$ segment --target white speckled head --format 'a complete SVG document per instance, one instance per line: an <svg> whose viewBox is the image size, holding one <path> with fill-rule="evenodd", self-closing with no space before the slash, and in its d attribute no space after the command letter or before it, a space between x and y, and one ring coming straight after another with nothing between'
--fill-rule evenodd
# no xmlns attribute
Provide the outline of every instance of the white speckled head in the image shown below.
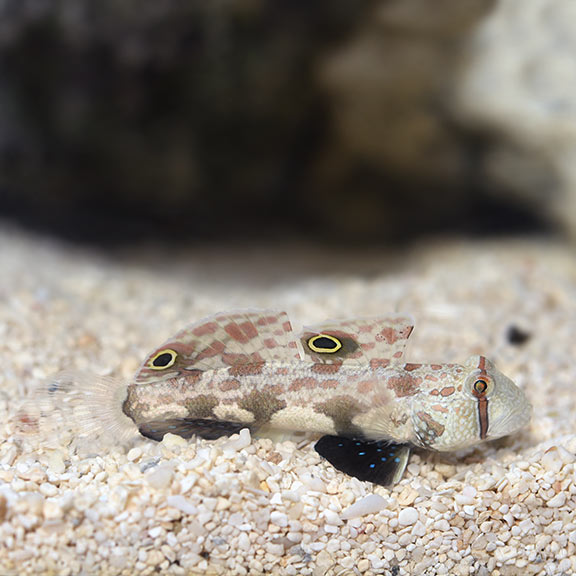
<svg viewBox="0 0 576 576"><path fill-rule="evenodd" d="M511 434L528 424L531 416L531 407L524 394L512 381L499 371L484 356L473 356L467 360L464 366L456 366L448 374L439 392L438 387L423 390L413 398L412 409L412 418L416 444L426 448L444 451L466 448L487 440L491 440Z"/></svg>

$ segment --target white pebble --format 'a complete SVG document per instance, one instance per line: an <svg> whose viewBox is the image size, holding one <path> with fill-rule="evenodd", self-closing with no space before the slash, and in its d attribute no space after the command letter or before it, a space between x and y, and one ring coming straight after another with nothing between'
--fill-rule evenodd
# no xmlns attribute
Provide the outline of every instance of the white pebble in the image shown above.
<svg viewBox="0 0 576 576"><path fill-rule="evenodd" d="M358 571L362 573L366 572L370 568L370 564L369 560L365 559L362 559L358 562L357 567Z"/></svg>
<svg viewBox="0 0 576 576"><path fill-rule="evenodd" d="M468 485L463 488L462 493L464 495L468 497L473 498L477 495L477 490L474 486Z"/></svg>
<svg viewBox="0 0 576 576"><path fill-rule="evenodd" d="M435 522L433 527L437 530L442 531L444 532L449 530L450 529L450 525L449 523L446 519L442 518L441 519Z"/></svg>
<svg viewBox="0 0 576 576"><path fill-rule="evenodd" d="M238 538L238 547L242 550L249 550L251 547L251 543L249 538L246 532L241 532Z"/></svg>
<svg viewBox="0 0 576 576"><path fill-rule="evenodd" d="M279 493L277 492L273 494L270 500L270 504L275 505L283 504L282 503L282 495Z"/></svg>
<svg viewBox="0 0 576 576"><path fill-rule="evenodd" d="M549 507L556 508L560 507L564 505L566 501L566 495L564 492L560 492L553 497L549 500L548 499L547 506Z"/></svg>
<svg viewBox="0 0 576 576"><path fill-rule="evenodd" d="M142 452L141 448L137 447L133 447L135 448L130 449L127 454L127 459L128 461L133 462L137 460L142 456Z"/></svg>
<svg viewBox="0 0 576 576"><path fill-rule="evenodd" d="M47 465L48 464L49 471L55 474L62 474L66 471L66 466L64 461L63 452L54 450L49 453Z"/></svg>
<svg viewBox="0 0 576 576"><path fill-rule="evenodd" d="M335 512L331 510L327 509L323 512L327 524L335 526L339 526L343 524L343 523L339 515Z"/></svg>
<svg viewBox="0 0 576 576"><path fill-rule="evenodd" d="M425 535L426 533L426 528L424 524L420 521L417 521L414 525L413 529L412 530L412 534L415 536L421 537Z"/></svg>
<svg viewBox="0 0 576 576"><path fill-rule="evenodd" d="M58 491L57 487L52 484L46 482L42 484L41 484L39 488L41 494L42 494L47 497L53 497L57 495Z"/></svg>
<svg viewBox="0 0 576 576"><path fill-rule="evenodd" d="M284 553L284 546L283 544L271 543L267 543L265 547L267 552L275 556L282 556Z"/></svg>
<svg viewBox="0 0 576 576"><path fill-rule="evenodd" d="M188 445L188 441L182 437L171 433L164 434L161 444L168 449L172 450L176 449L180 449Z"/></svg>
<svg viewBox="0 0 576 576"><path fill-rule="evenodd" d="M166 500L167 505L177 509L186 514L193 515L198 513L197 507L187 500L184 496L180 495L169 495Z"/></svg>
<svg viewBox="0 0 576 576"><path fill-rule="evenodd" d="M148 482L151 487L158 490L168 488L172 482L173 474L173 469L169 466L158 466L146 474L146 478Z"/></svg>
<svg viewBox="0 0 576 576"><path fill-rule="evenodd" d="M454 498L457 503L461 505L469 505L474 504L475 500L475 496L477 495L477 490L472 486L465 486L461 493L455 494Z"/></svg>
<svg viewBox="0 0 576 576"><path fill-rule="evenodd" d="M289 531L286 536L288 540L294 543L298 543L302 541L303 535L299 532L297 532ZM336 541L332 541L330 542L334 542Z"/></svg>
<svg viewBox="0 0 576 576"><path fill-rule="evenodd" d="M234 435L223 447L224 452L236 452L247 447L251 444L251 437L249 428L245 428L240 431L238 435Z"/></svg>
<svg viewBox="0 0 576 576"><path fill-rule="evenodd" d="M53 520L62 518L63 514L63 511L60 506L57 502L48 500L44 503L43 512L44 510L44 515L47 520Z"/></svg>
<svg viewBox="0 0 576 576"><path fill-rule="evenodd" d="M272 511L270 514L270 521L274 524L281 527L286 527L288 524L288 516L284 513L277 511Z"/></svg>
<svg viewBox="0 0 576 576"><path fill-rule="evenodd" d="M319 477L315 476L310 476L305 479L304 483L309 490L320 492L326 492L326 486L324 482Z"/></svg>
<svg viewBox="0 0 576 576"><path fill-rule="evenodd" d="M412 507L408 507L401 510L398 516L398 520L399 524L405 526L414 525L418 521L419 517L418 511Z"/></svg>
<svg viewBox="0 0 576 576"><path fill-rule="evenodd" d="M383 497L377 494L371 494L357 501L341 513L341 518L346 520L364 516L368 514L376 513L386 508L387 502Z"/></svg>

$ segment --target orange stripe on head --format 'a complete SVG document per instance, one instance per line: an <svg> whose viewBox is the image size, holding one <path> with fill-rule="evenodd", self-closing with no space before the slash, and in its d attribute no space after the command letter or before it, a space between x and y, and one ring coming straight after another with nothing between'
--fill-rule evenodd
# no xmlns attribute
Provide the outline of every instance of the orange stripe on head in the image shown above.
<svg viewBox="0 0 576 576"><path fill-rule="evenodd" d="M473 392L477 399L478 405L478 414L480 426L480 437L482 440L486 439L489 424L488 407L488 399L484 396L478 395L473 389ZM480 372L479 378L488 378L488 375L486 371L486 358L483 356L479 356L478 368Z"/></svg>
<svg viewBox="0 0 576 576"><path fill-rule="evenodd" d="M482 440L486 439L489 424L488 413L488 402L487 398L483 397L478 399L478 411L480 426L480 437Z"/></svg>

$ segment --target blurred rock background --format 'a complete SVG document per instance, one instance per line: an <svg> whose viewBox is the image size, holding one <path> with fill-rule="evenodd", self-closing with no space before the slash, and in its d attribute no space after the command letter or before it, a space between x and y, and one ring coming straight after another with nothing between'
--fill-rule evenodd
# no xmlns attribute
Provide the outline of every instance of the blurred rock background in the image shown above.
<svg viewBox="0 0 576 576"><path fill-rule="evenodd" d="M550 229L576 236L576 4L566 0L0 0L0 217L71 238L101 242L130 242L152 237L173 240L211 240L300 238L346 243L403 241L434 233L483 234Z"/></svg>

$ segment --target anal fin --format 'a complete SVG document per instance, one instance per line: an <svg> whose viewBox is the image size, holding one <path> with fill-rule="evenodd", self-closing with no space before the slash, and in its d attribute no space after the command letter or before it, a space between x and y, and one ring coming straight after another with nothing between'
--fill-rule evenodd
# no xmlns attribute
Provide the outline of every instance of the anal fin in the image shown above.
<svg viewBox="0 0 576 576"><path fill-rule="evenodd" d="M363 481L367 481L384 486L392 485L398 482L401 478L407 463L410 451L410 446L406 444L398 444L386 441L373 441L360 438L351 438L327 435L322 437L315 445L315 450L338 470Z"/></svg>
<svg viewBox="0 0 576 576"><path fill-rule="evenodd" d="M165 434L171 433L182 437L188 439L194 436L198 436L208 440L213 440L225 436L229 436L240 432L240 430L248 426L244 423L206 419L180 418L169 418L171 419L149 421L139 424L139 432L146 437L157 441L161 441Z"/></svg>

